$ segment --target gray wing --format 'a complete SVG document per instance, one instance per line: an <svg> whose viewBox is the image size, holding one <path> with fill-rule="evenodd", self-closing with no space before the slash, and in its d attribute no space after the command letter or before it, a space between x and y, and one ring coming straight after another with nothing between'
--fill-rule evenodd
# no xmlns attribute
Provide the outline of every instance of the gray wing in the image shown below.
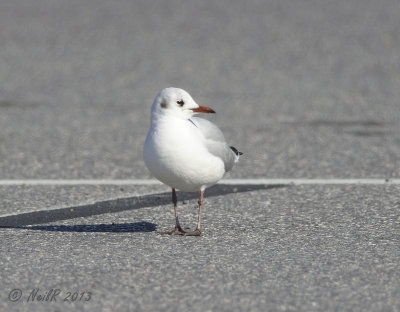
<svg viewBox="0 0 400 312"><path fill-rule="evenodd" d="M196 117L192 117L191 120L196 127L201 131L204 137L206 147L210 153L222 159L225 167L225 171L230 171L232 168L235 162L237 162L239 158L239 154L227 144L224 136L221 130L215 125L211 122L205 119Z"/></svg>

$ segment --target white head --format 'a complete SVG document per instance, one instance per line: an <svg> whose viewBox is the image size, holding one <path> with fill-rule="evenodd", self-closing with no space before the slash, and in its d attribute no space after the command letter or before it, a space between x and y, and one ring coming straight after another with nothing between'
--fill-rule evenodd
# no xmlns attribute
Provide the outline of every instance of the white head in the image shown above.
<svg viewBox="0 0 400 312"><path fill-rule="evenodd" d="M169 115L184 119L188 119L192 117L195 113L215 113L215 111L208 107L200 106L193 100L189 93L182 89L170 87L162 90L156 97L153 103L151 111L152 117L153 118L158 116Z"/></svg>

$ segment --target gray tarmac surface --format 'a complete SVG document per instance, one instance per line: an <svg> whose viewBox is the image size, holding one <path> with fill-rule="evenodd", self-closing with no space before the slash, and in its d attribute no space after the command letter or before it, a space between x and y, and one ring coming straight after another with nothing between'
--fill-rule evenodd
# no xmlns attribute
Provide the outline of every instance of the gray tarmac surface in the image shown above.
<svg viewBox="0 0 400 312"><path fill-rule="evenodd" d="M216 3L193 1L14 0L0 2L0 179L151 179L141 157L142 144L148 128L151 104L158 91L167 86L179 86L190 92L198 103L214 108L218 113L210 119L221 127L228 141L244 153L241 161L226 178L400 178L400 25L399 21L400 5L397 0L298 1L220 1ZM168 186L0 186L0 311L400 311L400 185L307 185L293 186L271 185L218 185L206 191L203 237L162 237L158 232L173 226L173 213ZM196 194L178 193L181 222L192 229L196 220ZM59 289L56 302L37 301L39 294L50 296ZM34 302L30 294L38 289Z"/></svg>

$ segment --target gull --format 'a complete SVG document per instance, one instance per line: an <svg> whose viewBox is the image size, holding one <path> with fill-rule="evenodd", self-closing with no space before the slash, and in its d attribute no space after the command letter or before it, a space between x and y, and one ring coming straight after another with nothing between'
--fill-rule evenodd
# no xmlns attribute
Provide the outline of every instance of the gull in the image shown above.
<svg viewBox="0 0 400 312"><path fill-rule="evenodd" d="M242 153L227 144L223 134L218 127L206 119L193 116L198 113L215 113L214 109L204 106L199 106L193 99L189 93L182 89L170 87L159 92L154 101L151 110L151 124L143 148L143 158L146 165L154 177L172 188L172 201L174 205L175 227L168 231L162 232L162 234L173 234L191 236L201 236L201 216L204 192L206 188L215 184L224 176L226 172L230 171L235 163L239 161L239 157ZM198 217L196 229L190 232L184 231L179 223L177 203L176 189L186 192L200 192L198 203Z"/></svg>

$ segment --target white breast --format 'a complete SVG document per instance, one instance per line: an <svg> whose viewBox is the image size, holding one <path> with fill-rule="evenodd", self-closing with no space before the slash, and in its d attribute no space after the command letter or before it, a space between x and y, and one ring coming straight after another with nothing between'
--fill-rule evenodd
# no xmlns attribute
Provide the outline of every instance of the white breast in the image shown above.
<svg viewBox="0 0 400 312"><path fill-rule="evenodd" d="M196 191L212 185L222 178L225 173L224 163L222 159L212 154L207 150L202 133L194 124L189 121L171 116L163 116L149 130L144 146L143 154L145 163L152 174L162 182L172 187L185 191Z"/></svg>

